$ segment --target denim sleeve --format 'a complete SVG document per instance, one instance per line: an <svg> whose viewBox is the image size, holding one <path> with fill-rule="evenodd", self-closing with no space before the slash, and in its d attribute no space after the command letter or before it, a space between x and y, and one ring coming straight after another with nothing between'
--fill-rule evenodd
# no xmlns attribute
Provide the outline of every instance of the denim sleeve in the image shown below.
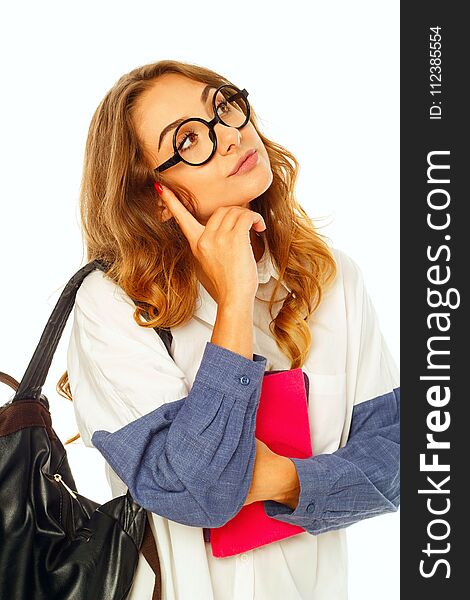
<svg viewBox="0 0 470 600"><path fill-rule="evenodd" d="M363 519L398 510L400 499L399 460L400 437L399 428L400 406L400 388L354 406L349 438L345 446L330 454L317 455L306 459L290 458L296 466L300 484L299 502L295 510L272 500L264 501L266 515L284 522L298 525L311 534L318 534L348 526Z"/></svg>
<svg viewBox="0 0 470 600"><path fill-rule="evenodd" d="M99 450L111 467L127 486L134 499L144 508L169 519L186 525L209 528L222 526L241 509L250 489L256 451L255 438L256 415L267 359L263 356L253 353L253 361L223 347L207 342L201 363L190 391L186 397L163 405L112 433L100 429L93 433L92 443Z"/></svg>

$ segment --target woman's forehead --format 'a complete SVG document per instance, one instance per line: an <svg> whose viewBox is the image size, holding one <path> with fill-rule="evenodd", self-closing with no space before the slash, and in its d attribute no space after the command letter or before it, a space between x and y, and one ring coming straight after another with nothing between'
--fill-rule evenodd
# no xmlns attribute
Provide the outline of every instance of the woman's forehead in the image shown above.
<svg viewBox="0 0 470 600"><path fill-rule="evenodd" d="M150 89L144 92L138 102L137 114L140 125L144 130L150 128L155 132L160 131L169 123L177 119L205 114L203 101L201 95L207 84L174 74L168 74L155 81ZM212 100L215 87L210 86L209 92L204 95L208 102Z"/></svg>
<svg viewBox="0 0 470 600"><path fill-rule="evenodd" d="M175 74L171 74L162 77L155 81L151 89L146 94L148 100L157 105L161 110L168 109L170 112L176 108L182 109L186 106L190 107L195 106L197 107L202 104L201 97L202 90L207 87L207 83L195 81ZM211 100L214 89L209 94Z"/></svg>

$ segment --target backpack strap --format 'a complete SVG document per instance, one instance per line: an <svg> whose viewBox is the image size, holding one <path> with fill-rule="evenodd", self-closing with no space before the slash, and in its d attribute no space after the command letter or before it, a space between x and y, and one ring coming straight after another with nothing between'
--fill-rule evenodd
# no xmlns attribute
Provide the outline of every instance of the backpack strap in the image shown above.
<svg viewBox="0 0 470 600"><path fill-rule="evenodd" d="M166 328L154 327L153 329L156 331L162 340L166 348L169 355L173 359L171 352L171 346L173 338L170 328ZM151 319L147 311L143 311L142 315L143 314L147 321ZM133 300L136 305L139 306L138 302L135 300Z"/></svg>
<svg viewBox="0 0 470 600"><path fill-rule="evenodd" d="M47 398L41 392L55 352L64 329L69 315L73 307L78 289L87 275L96 269L106 271L108 266L104 261L96 260L90 262L76 272L68 282L62 292L47 322L35 351L23 376L12 402L25 399L41 401L49 409Z"/></svg>
<svg viewBox="0 0 470 600"><path fill-rule="evenodd" d="M109 266L104 260L95 259L84 266L73 275L64 288L47 322L35 351L21 380L17 391L12 401L27 399L41 401L49 410L49 404L46 397L41 393L55 352L71 311L74 305L77 292L80 286L87 275L96 269L106 272ZM169 354L172 340L172 335L169 329L154 328L163 340Z"/></svg>
<svg viewBox="0 0 470 600"><path fill-rule="evenodd" d="M161 600L162 596L162 587L160 563L154 536L150 526L148 513L147 516L144 535L140 550L149 564L155 574L155 581L152 600Z"/></svg>
<svg viewBox="0 0 470 600"><path fill-rule="evenodd" d="M161 571L159 558L154 536L150 526L148 513L147 518L143 541L140 549L155 574L155 581L152 600L161 600L162 595ZM173 359L171 352L171 345L173 337L170 328L166 328L154 327L153 329L156 331L163 341L169 355ZM144 316L147 320L151 320L147 311L143 311ZM133 300L138 307L139 305L137 301Z"/></svg>

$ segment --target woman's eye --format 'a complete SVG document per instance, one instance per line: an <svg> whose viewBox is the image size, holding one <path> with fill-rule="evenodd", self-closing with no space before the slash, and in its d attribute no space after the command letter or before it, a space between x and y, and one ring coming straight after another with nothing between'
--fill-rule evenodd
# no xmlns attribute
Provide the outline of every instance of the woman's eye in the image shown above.
<svg viewBox="0 0 470 600"><path fill-rule="evenodd" d="M180 152L184 152L189 149L197 137L196 133L192 131L186 133L183 139L179 145L178 146L178 151ZM185 143L189 140L190 143Z"/></svg>
<svg viewBox="0 0 470 600"><path fill-rule="evenodd" d="M229 104L225 101L222 102L217 105L217 110L219 113L219 110L222 106L223 113L225 113L229 112L230 108Z"/></svg>

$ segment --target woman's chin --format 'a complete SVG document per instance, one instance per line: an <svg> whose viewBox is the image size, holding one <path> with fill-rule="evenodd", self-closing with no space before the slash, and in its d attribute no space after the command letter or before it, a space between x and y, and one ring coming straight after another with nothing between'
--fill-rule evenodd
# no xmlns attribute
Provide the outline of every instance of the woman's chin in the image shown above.
<svg viewBox="0 0 470 600"><path fill-rule="evenodd" d="M247 198L246 202L251 202L260 196L268 190L273 180L273 174L271 169L263 174L263 176L258 176L244 183L243 190L243 196Z"/></svg>

